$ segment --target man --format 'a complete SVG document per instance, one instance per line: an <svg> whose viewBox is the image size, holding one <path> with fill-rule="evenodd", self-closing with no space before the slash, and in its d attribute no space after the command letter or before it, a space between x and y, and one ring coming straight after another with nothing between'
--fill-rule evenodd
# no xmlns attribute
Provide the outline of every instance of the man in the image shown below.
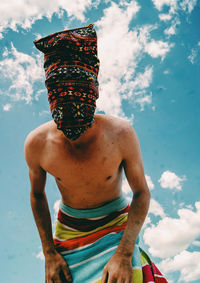
<svg viewBox="0 0 200 283"><path fill-rule="evenodd" d="M126 120L106 115L94 114L95 102L98 97L97 81L98 67L98 59L96 55L96 36L93 24L86 27L60 32L35 42L37 48L45 53L46 85L48 89L49 99L53 120L42 125L30 132L25 141L25 156L29 169L29 174L31 185L31 205L41 240L45 259L45 282L49 283L72 282L120 282L167 282L145 253L138 245L138 236L148 211L150 196L144 173L138 138L132 126ZM46 172L54 176L62 198L56 226L56 231L53 240L51 221L45 190ZM122 175L123 169L134 193L130 208L122 196ZM74 57L78 61L73 61L72 52ZM89 48L81 48L88 44ZM113 246L114 241L117 246Z"/></svg>

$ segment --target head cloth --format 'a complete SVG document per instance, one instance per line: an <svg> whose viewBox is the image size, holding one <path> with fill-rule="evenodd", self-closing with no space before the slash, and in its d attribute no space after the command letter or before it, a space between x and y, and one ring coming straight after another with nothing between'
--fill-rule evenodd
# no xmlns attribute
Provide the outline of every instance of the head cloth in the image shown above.
<svg viewBox="0 0 200 283"><path fill-rule="evenodd" d="M52 116L57 124L57 128L59 129L82 126L86 127L94 121L94 114L96 106L96 100L99 96L97 75L98 76L100 62L97 56L97 34L92 23L88 26L57 32L42 38L34 41L35 47L44 53L45 84L48 91L48 99Z"/></svg>

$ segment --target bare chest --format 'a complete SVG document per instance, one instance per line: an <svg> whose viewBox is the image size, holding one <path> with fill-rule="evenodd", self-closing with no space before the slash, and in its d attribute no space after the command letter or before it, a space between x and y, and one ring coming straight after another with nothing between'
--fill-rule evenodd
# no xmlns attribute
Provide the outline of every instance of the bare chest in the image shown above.
<svg viewBox="0 0 200 283"><path fill-rule="evenodd" d="M87 200L88 204L94 204L94 200L98 203L111 199L120 194L120 188L122 173L122 162L120 153L116 141L112 140L104 142L106 141L97 142L86 148L77 149L75 150L55 142L49 142L49 143L45 150L45 154L42 160L42 165L43 169L55 177L56 182L61 193L62 197L65 202L74 206L80 206L80 202Z"/></svg>

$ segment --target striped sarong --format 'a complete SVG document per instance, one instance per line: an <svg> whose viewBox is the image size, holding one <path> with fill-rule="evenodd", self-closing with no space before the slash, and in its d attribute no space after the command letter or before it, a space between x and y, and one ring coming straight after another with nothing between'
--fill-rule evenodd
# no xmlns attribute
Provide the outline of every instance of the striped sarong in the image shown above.
<svg viewBox="0 0 200 283"><path fill-rule="evenodd" d="M71 272L74 283L94 283L101 282L102 273L105 265L113 255L119 243L126 225L128 216L129 205L125 197L122 196L98 208L86 209L75 209L63 204L61 201L54 235L54 242L56 249L63 257L66 261ZM139 245L139 236L134 249L132 260L133 272L133 279L134 283L148 283L152 282L161 283L166 283L167 281L143 249Z"/></svg>

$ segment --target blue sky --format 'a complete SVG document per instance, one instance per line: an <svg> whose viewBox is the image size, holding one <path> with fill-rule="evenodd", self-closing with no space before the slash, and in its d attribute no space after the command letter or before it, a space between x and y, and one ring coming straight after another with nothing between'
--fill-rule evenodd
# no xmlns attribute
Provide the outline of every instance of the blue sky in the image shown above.
<svg viewBox="0 0 200 283"><path fill-rule="evenodd" d="M94 24L98 38L98 54L100 61L99 83L100 87L100 96L97 102L97 112L121 117L129 120L135 129L139 138L146 177L152 196L150 209L141 234L141 244L166 276L170 283L199 282L200 278L200 176L199 171L200 117L199 113L200 99L199 93L200 41L200 3L195 0L108 1L91 0L75 1L69 5L67 1L17 1L12 0L7 4L0 6L0 79L1 161L0 165L1 199L0 213L1 227L1 283L44 282L44 260L42 256L40 241L33 218L29 199L30 185L23 150L25 137L33 129L51 119L46 90L44 85L43 58L33 45L33 40L57 31ZM52 217L53 226L60 198L53 178L48 176L46 190ZM130 188L124 178L123 189L127 197L131 197Z"/></svg>

